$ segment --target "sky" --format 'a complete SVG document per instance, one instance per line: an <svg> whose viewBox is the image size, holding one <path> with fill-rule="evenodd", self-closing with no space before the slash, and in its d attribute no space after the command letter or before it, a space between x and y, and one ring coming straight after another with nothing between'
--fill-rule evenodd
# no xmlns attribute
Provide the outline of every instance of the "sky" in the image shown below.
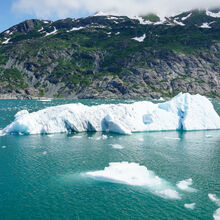
<svg viewBox="0 0 220 220"><path fill-rule="evenodd" d="M151 12L159 14L161 16L168 16L176 14L193 9L201 9L212 8L216 7L220 8L220 0L0 0L0 32L1 32L16 24L17 24L27 19L35 18L55 20L70 17L74 18L83 17L94 14L96 12L100 11L109 12L113 12L114 14L127 15L143 15Z"/></svg>

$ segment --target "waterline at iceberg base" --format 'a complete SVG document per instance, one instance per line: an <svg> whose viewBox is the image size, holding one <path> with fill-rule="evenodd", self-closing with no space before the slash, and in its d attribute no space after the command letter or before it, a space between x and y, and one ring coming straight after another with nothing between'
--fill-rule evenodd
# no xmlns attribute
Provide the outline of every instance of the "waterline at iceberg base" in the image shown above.
<svg viewBox="0 0 220 220"><path fill-rule="evenodd" d="M220 129L220 118L214 109L213 105L207 98L200 95L191 95L187 93L183 94L181 93L169 101L163 103L155 104L148 101L136 102L132 104L104 104L96 106L87 106L79 103L75 104L69 104L46 108L36 112L30 113L26 110L19 111L15 116L15 120L1 131L4 134L11 134L15 133L22 134L44 134L70 132L85 132L89 131L96 132L110 132L122 134L130 134L134 132L155 131L181 130L186 131L199 130Z"/></svg>

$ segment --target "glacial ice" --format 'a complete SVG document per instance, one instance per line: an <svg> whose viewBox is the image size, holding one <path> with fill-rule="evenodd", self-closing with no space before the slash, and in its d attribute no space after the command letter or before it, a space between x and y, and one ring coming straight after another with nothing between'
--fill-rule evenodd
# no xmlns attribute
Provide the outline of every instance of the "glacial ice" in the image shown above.
<svg viewBox="0 0 220 220"><path fill-rule="evenodd" d="M180 181L176 184L178 188L184 191L194 192L196 190L190 187L193 183L192 179L190 179L192 178Z"/></svg>
<svg viewBox="0 0 220 220"><path fill-rule="evenodd" d="M193 210L194 209L196 204L194 203L190 203L192 204L184 204L184 206L185 208Z"/></svg>
<svg viewBox="0 0 220 220"><path fill-rule="evenodd" d="M153 193L163 198L170 199L181 199L181 197L177 191L172 187L170 183L165 180L164 180L157 176L151 171L147 169L147 167L139 165L138 163L120 162L114 162L109 164L109 166L104 168L104 170L89 172L86 173L86 177L87 176L96 180L115 183L131 185L138 186L146 187Z"/></svg>
<svg viewBox="0 0 220 220"><path fill-rule="evenodd" d="M220 220L220 208L218 208L213 215L214 220Z"/></svg>
<svg viewBox="0 0 220 220"><path fill-rule="evenodd" d="M20 134L31 134L73 132L84 132L88 131L111 132L122 134L130 134L134 132L152 131L183 130L187 131L192 130L197 130L220 129L220 118L215 111L211 102L203 96L197 95L183 94L181 93L169 101L156 104L148 101L136 102L132 104L106 104L95 106L87 106L79 103L77 104L69 104L46 108L36 112L30 113L26 110L23 110L17 113L13 122L3 129L3 134L11 134L15 133Z"/></svg>
<svg viewBox="0 0 220 220"><path fill-rule="evenodd" d="M111 144L112 148L115 149L124 149L124 146L123 146L119 144Z"/></svg>
<svg viewBox="0 0 220 220"><path fill-rule="evenodd" d="M220 206L220 198L218 198L216 194L213 194L209 193L208 195L209 199L213 202L218 206Z"/></svg>

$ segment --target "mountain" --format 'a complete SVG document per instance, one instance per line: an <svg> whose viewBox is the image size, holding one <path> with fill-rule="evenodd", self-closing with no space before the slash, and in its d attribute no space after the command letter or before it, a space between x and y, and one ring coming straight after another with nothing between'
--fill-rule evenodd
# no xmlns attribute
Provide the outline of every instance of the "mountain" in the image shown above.
<svg viewBox="0 0 220 220"><path fill-rule="evenodd" d="M39 97L72 98L148 98L171 97L180 92L198 93L209 97L220 98L220 9L202 11L196 10L183 13L179 15L162 19L153 13L140 17L129 17L104 14L100 13L86 18L74 19L69 18L53 22L48 20L28 20L12 27L0 34L0 98L30 98Z"/></svg>

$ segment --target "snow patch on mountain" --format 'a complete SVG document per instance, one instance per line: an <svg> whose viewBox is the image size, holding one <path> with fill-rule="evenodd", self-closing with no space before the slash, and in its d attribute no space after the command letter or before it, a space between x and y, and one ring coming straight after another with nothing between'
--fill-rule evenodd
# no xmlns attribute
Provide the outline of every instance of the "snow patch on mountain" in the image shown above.
<svg viewBox="0 0 220 220"><path fill-rule="evenodd" d="M146 34L144 34L144 35L140 37L136 37L132 38L134 40L139 42L143 42L145 40L146 36Z"/></svg>

